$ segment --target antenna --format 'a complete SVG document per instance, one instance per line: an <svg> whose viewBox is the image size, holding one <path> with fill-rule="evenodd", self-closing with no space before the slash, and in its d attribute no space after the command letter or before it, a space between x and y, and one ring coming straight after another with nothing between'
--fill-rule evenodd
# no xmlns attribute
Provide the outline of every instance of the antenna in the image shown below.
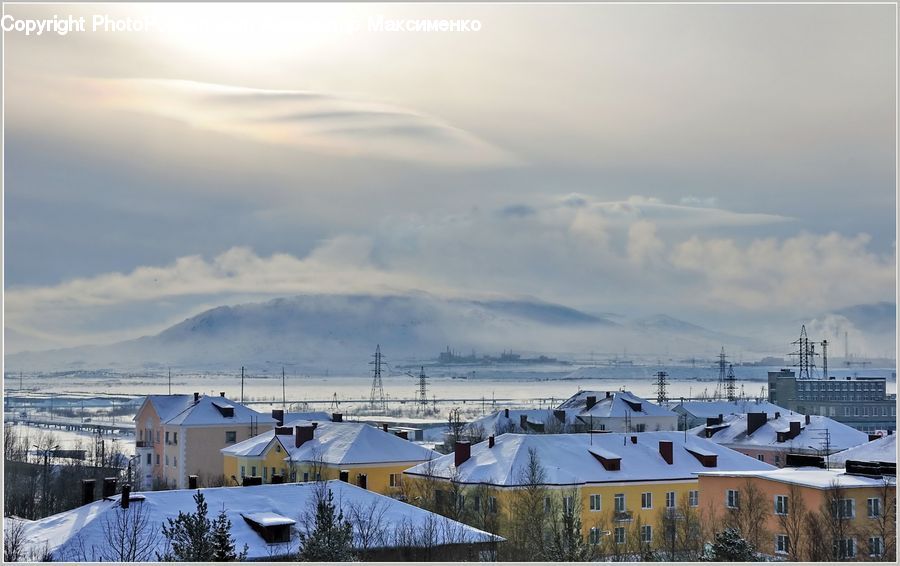
<svg viewBox="0 0 900 566"><path fill-rule="evenodd" d="M668 401L666 390L667 382L666 378L668 375L666 371L658 371L656 374L657 379L656 383L657 391L657 403L662 405Z"/></svg>
<svg viewBox="0 0 900 566"><path fill-rule="evenodd" d="M725 388L726 396L728 401L732 402L736 400L736 379L732 364L729 364L728 369L727 375L725 381Z"/></svg>
<svg viewBox="0 0 900 566"><path fill-rule="evenodd" d="M386 403L383 389L382 374L382 368L383 358L380 349L380 345L376 345L376 350L373 356L374 360L368 363L374 366L373 371L373 378L370 395L370 408L374 410L377 408L384 412L386 409Z"/></svg>

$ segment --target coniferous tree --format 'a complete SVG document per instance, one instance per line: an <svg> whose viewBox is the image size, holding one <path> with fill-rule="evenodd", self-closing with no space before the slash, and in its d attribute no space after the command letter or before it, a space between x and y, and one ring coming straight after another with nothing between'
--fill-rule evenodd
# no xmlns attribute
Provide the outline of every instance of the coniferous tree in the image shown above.
<svg viewBox="0 0 900 566"><path fill-rule="evenodd" d="M211 560L217 562L245 561L249 547L245 544L243 549L239 554L236 550L235 545L235 541L230 532L232 525L223 508L216 519L212 524L211 544L212 548L212 555Z"/></svg>
<svg viewBox="0 0 900 566"><path fill-rule="evenodd" d="M759 558L752 544L743 538L741 534L737 529L729 527L720 532L715 534L715 542L709 547L708 552L701 558L705 561L720 562L750 562L759 561Z"/></svg>
<svg viewBox="0 0 900 566"><path fill-rule="evenodd" d="M168 550L159 559L169 561L179 561L202 562L211 561L213 554L213 526L208 517L208 510L203 494L199 491L193 497L196 504L196 512L192 513L179 512L177 519L167 519L167 525L163 525L162 530L169 544Z"/></svg>
<svg viewBox="0 0 900 566"><path fill-rule="evenodd" d="M343 511L337 511L333 502L333 494L329 488L326 494L320 494L316 502L314 523L310 531L306 533L300 533L301 547L298 557L299 561L332 562L350 561L354 559L353 552L353 534L352 525L344 519Z"/></svg>

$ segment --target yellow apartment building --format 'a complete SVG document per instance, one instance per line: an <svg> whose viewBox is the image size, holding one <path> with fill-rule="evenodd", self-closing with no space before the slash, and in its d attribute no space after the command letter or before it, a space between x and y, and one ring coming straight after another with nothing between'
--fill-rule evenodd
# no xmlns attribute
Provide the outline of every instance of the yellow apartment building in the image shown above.
<svg viewBox="0 0 900 566"><path fill-rule="evenodd" d="M224 474L231 484L299 482L339 479L382 494L400 493L404 470L439 456L439 454L397 435L364 423L340 422L340 415L335 415L336 422L295 421L221 450L224 460Z"/></svg>

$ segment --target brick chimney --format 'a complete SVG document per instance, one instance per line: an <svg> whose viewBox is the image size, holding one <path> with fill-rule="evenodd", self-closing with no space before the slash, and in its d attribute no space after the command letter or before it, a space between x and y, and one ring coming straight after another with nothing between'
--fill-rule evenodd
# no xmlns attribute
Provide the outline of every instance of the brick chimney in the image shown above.
<svg viewBox="0 0 900 566"><path fill-rule="evenodd" d="M811 421L810 416L811 415L807 415L809 414L805 415L805 424L809 425Z"/></svg>
<svg viewBox="0 0 900 566"><path fill-rule="evenodd" d="M504 418L509 418L509 410L510 409L506 408L504 410Z"/></svg>
<svg viewBox="0 0 900 566"><path fill-rule="evenodd" d="M82 479L82 506L93 502L95 495L96 480L92 479Z"/></svg>
<svg viewBox="0 0 900 566"><path fill-rule="evenodd" d="M596 406L597 399L596 401L596 396L592 395L586 397L586 410L590 410L595 404Z"/></svg>
<svg viewBox="0 0 900 566"><path fill-rule="evenodd" d="M789 431L788 438L791 439L796 438L800 434L801 430L801 423L798 421L791 421L789 424Z"/></svg>
<svg viewBox="0 0 900 566"><path fill-rule="evenodd" d="M273 409L271 413L272 418L276 420L276 426L281 427L284 422L284 409Z"/></svg>
<svg viewBox="0 0 900 566"><path fill-rule="evenodd" d="M673 441L659 441L659 452L662 457L669 465L673 464Z"/></svg>
<svg viewBox="0 0 900 566"><path fill-rule="evenodd" d="M221 392L220 393L220 397L224 398L225 396L225 392L223 391Z"/></svg>
<svg viewBox="0 0 900 566"><path fill-rule="evenodd" d="M314 427L309 425L303 426L297 425L299 426L295 426L295 447L300 447L306 442L313 439L314 431Z"/></svg>
<svg viewBox="0 0 900 566"><path fill-rule="evenodd" d="M750 435L767 422L767 414L763 412L759 413L747 413L747 434Z"/></svg>
<svg viewBox="0 0 900 566"><path fill-rule="evenodd" d="M632 436L630 437L632 444L637 444L637 436Z"/></svg>
<svg viewBox="0 0 900 566"><path fill-rule="evenodd" d="M463 463L469 459L471 454L471 444L467 441L456 441L454 449L454 461L457 468Z"/></svg>
<svg viewBox="0 0 900 566"><path fill-rule="evenodd" d="M131 488L130 484L123 484L122 491L120 501L120 505L123 509L127 509L130 504Z"/></svg>
<svg viewBox="0 0 900 566"><path fill-rule="evenodd" d="M388 432L388 423L382 423L382 428L383 432Z"/></svg>
<svg viewBox="0 0 900 566"><path fill-rule="evenodd" d="M200 396L199 392L194 392L194 404L196 404L199 402L199 398Z"/></svg>
<svg viewBox="0 0 900 566"><path fill-rule="evenodd" d="M492 435L491 434L488 438L488 444L489 448L493 448L495 444L495 437Z"/></svg>
<svg viewBox="0 0 900 566"><path fill-rule="evenodd" d="M343 417L342 413L332 413L332 422L342 422L343 420L342 416Z"/></svg>

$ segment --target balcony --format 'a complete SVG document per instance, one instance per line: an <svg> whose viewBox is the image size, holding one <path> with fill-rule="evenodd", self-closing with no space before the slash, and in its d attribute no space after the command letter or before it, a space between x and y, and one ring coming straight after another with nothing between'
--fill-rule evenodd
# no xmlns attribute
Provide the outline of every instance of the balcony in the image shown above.
<svg viewBox="0 0 900 566"><path fill-rule="evenodd" d="M149 441L143 440L136 440L135 443L136 448L151 448L153 443Z"/></svg>
<svg viewBox="0 0 900 566"><path fill-rule="evenodd" d="M631 522L633 519L633 515L631 511L618 511L614 513L614 522Z"/></svg>

